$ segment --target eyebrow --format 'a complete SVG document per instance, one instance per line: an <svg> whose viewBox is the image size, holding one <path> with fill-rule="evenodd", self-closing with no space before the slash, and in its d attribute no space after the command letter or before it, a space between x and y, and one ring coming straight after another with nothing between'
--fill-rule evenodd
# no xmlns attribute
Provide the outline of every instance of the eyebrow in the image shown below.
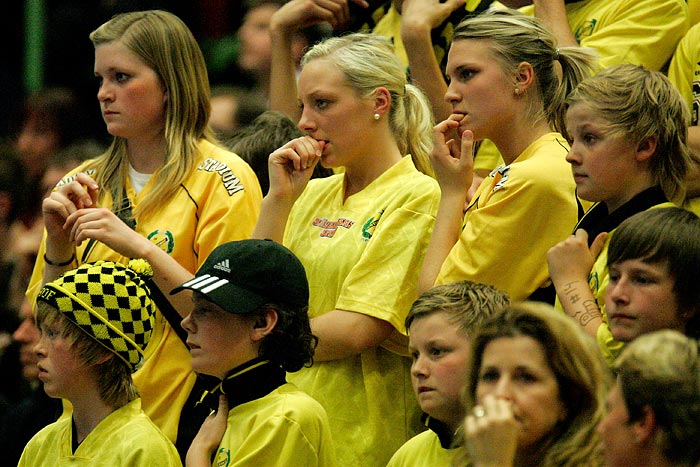
<svg viewBox="0 0 700 467"><path fill-rule="evenodd" d="M451 70L449 68L446 70L448 74L457 74L466 69L472 69L476 67L475 65L471 64L461 64Z"/></svg>

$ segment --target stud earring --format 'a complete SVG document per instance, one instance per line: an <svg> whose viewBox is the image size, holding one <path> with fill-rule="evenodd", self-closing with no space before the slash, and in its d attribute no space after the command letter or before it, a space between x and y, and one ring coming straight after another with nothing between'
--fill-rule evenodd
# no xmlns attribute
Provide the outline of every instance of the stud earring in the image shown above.
<svg viewBox="0 0 700 467"><path fill-rule="evenodd" d="M380 114L378 113L374 113L373 116L374 120L379 120L380 118Z"/></svg>
<svg viewBox="0 0 700 467"><path fill-rule="evenodd" d="M520 94L520 90L517 86L514 90L515 94L518 95Z"/></svg>

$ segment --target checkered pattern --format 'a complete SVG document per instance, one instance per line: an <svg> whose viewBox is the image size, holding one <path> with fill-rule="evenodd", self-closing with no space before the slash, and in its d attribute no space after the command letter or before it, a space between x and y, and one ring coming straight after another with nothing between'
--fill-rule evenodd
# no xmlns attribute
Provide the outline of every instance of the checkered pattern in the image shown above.
<svg viewBox="0 0 700 467"><path fill-rule="evenodd" d="M133 372L142 361L143 351L149 340L152 333L155 307L149 295L150 293L141 276L152 274L149 267L143 271L143 261L136 265L142 269L141 274L121 264L107 261L100 261L82 265L76 269L67 272L56 280L46 284L37 298L48 303L63 313L71 321L77 325L84 331L129 364Z"/></svg>

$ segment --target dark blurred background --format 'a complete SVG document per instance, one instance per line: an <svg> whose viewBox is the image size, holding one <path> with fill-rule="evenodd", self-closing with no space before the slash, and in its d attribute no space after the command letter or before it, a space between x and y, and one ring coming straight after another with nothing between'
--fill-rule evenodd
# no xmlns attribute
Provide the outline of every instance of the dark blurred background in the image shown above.
<svg viewBox="0 0 700 467"><path fill-rule="evenodd" d="M21 106L25 97L46 87L62 86L74 89L93 113L95 125L103 126L95 96L96 87L93 77L93 47L87 36L91 31L115 14L121 12L155 8L168 10L179 16L188 25L199 42L207 58L212 84L225 83L231 68L227 66L236 52L235 32L241 23L243 6L241 0L190 0L186 1L124 0L12 0L4 3L3 13L0 17L0 31L3 46L0 50L0 139L13 139L21 123Z"/></svg>

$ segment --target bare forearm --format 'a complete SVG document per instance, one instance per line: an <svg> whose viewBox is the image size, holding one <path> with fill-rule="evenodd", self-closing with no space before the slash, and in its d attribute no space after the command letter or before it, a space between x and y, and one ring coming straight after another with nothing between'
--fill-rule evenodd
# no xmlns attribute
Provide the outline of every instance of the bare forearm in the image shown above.
<svg viewBox="0 0 700 467"><path fill-rule="evenodd" d="M445 120L451 113L451 106L443 99L448 88L438 62L432 49L431 30L425 25L416 25L406 22L402 27L402 37L408 58L412 81L425 92L430 101L435 120L440 121Z"/></svg>
<svg viewBox="0 0 700 467"><path fill-rule="evenodd" d="M45 243L44 258L48 261L44 261L44 266L42 280L43 285L56 279L67 271L77 267L77 262L75 258L75 247L72 242L66 243L58 241L54 241L48 236Z"/></svg>
<svg viewBox="0 0 700 467"><path fill-rule="evenodd" d="M296 123L301 116L299 107L297 103L296 72L296 67L292 55L291 33L281 28L271 29L272 45L270 85L270 106L271 110L283 112Z"/></svg>
<svg viewBox="0 0 700 467"><path fill-rule="evenodd" d="M577 281L564 281L559 284L555 283L557 295L566 314L573 318L576 322L580 324L589 335L596 336L598 328L602 323L602 314L586 280L579 280Z"/></svg>
<svg viewBox="0 0 700 467"><path fill-rule="evenodd" d="M314 361L327 361L343 359L377 347L389 337L394 329L392 325L387 322L371 316L344 310L333 310L311 320L312 333L318 337L319 341L314 356Z"/></svg>
<svg viewBox="0 0 700 467"><path fill-rule="evenodd" d="M465 197L458 194L451 194L443 193L438 209L437 218L420 273L418 281L418 292L422 293L433 286L443 264L449 253L459 239L463 217L463 209Z"/></svg>
<svg viewBox="0 0 700 467"><path fill-rule="evenodd" d="M205 451L200 450L195 448L190 448L186 456L185 467L209 467L211 466L209 454Z"/></svg>
<svg viewBox="0 0 700 467"><path fill-rule="evenodd" d="M194 277L192 273L179 264L176 260L156 245L146 239L149 245L143 249L140 257L147 260L154 272L153 279L156 285L161 291L181 317L186 317L190 312L192 308L191 292L187 290L174 295L170 295L171 290Z"/></svg>
<svg viewBox="0 0 700 467"><path fill-rule="evenodd" d="M286 223L292 208L294 202L276 199L272 193L268 193L262 202L260 214L251 238L266 239L270 239L282 244L286 226Z"/></svg>
<svg viewBox="0 0 700 467"><path fill-rule="evenodd" d="M560 46L579 46L569 24L566 10L564 0L534 0L535 16L541 20L556 36Z"/></svg>

